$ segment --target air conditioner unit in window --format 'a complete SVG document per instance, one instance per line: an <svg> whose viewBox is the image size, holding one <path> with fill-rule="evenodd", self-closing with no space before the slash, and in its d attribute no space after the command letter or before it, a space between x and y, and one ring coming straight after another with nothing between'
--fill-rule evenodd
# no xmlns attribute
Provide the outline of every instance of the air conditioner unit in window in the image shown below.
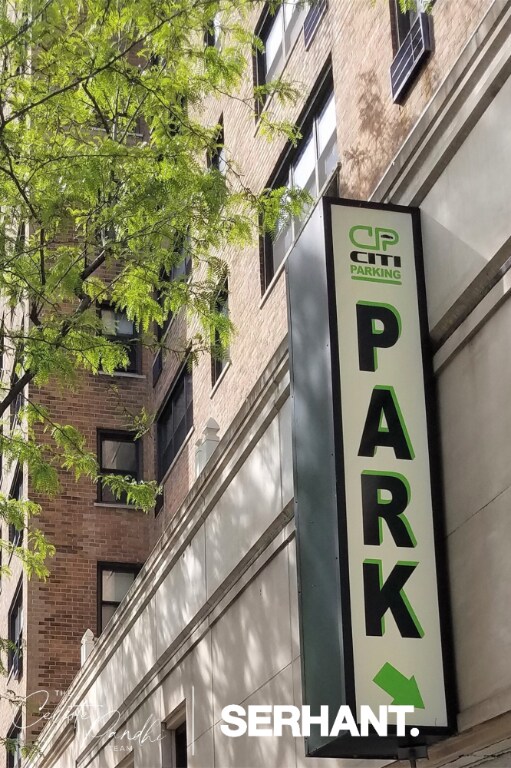
<svg viewBox="0 0 511 768"><path fill-rule="evenodd" d="M399 49L392 63L390 71L393 101L398 104L404 96L415 75L433 48L432 41L430 14L425 13L419 13Z"/></svg>

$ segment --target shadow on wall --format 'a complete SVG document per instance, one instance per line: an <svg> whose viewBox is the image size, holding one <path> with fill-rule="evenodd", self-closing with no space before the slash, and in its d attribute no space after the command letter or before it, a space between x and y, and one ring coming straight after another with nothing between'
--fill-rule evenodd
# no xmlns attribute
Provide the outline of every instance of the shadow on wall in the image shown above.
<svg viewBox="0 0 511 768"><path fill-rule="evenodd" d="M411 127L412 118L395 105L396 115L389 114L388 103L389 95L383 92L382 84L375 69L369 69L359 75L358 116L359 120L358 143L346 149L343 153L346 165L347 175L343 180L344 189L343 196L358 199L368 198L394 154Z"/></svg>

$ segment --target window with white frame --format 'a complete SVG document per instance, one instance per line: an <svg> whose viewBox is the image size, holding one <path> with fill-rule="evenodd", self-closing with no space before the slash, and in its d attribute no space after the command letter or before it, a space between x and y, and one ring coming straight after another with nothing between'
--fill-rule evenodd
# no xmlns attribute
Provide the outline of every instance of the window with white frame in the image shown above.
<svg viewBox="0 0 511 768"><path fill-rule="evenodd" d="M336 136L336 120L334 96L331 89L313 111L307 122L309 126L304 129L303 136L295 153L289 159L273 187L284 187L306 190L315 201L336 168L339 157ZM262 290L265 291L274 275L293 243L308 213L306 208L300 217L281 219L273 238L267 235L262 241Z"/></svg>
<svg viewBox="0 0 511 768"><path fill-rule="evenodd" d="M211 23L206 30L204 38L205 44L212 47L221 48L221 16L220 12L217 12L214 17Z"/></svg>
<svg viewBox="0 0 511 768"><path fill-rule="evenodd" d="M263 18L259 29L256 34L261 40L264 46L264 51L258 52L255 61L255 85L264 85L279 77L288 56L301 31L308 8L308 3L301 0L286 0L278 9L274 16L268 10Z"/></svg>

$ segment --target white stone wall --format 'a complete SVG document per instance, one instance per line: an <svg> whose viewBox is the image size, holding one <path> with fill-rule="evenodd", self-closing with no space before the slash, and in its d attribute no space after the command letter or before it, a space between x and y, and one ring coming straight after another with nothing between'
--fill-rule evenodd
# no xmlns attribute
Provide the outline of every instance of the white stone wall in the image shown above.
<svg viewBox="0 0 511 768"><path fill-rule="evenodd" d="M423 231L430 326L434 327L460 295L509 239L511 235L511 78L501 89L420 205Z"/></svg>
<svg viewBox="0 0 511 768"><path fill-rule="evenodd" d="M229 738L220 733L221 709L228 704L301 704L300 662L294 529L292 513L291 406L288 396L288 377L280 369L268 382L245 423L231 437L231 444L218 448L222 454L193 499L158 545L128 596L86 662L40 743L48 765L60 768L113 767L132 756L136 768L159 768L166 765L164 754L169 741L157 742L160 725L184 706L186 710L189 768L259 767L340 766L342 762L305 760L303 740L287 735L281 738ZM66 736L64 715L77 704L75 737ZM154 725L147 738L134 737L150 719Z"/></svg>

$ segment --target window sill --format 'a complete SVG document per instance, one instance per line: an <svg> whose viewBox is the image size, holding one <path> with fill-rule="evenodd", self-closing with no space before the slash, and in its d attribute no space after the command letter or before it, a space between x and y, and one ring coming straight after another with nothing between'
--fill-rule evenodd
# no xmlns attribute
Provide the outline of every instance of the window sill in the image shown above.
<svg viewBox="0 0 511 768"><path fill-rule="evenodd" d="M212 399L218 389L231 365L231 360L228 360L225 366L220 374L211 391L210 395L210 399Z"/></svg>
<svg viewBox="0 0 511 768"><path fill-rule="evenodd" d="M122 371L115 372L111 374L104 371L98 371L98 375L99 375L111 378L127 378L138 379L142 380L146 379L146 375L144 374L135 373Z"/></svg>
<svg viewBox="0 0 511 768"><path fill-rule="evenodd" d="M285 254L280 264L267 287L259 303L259 309L262 309L284 270L288 258L303 230L307 224L321 198L323 197L334 179L339 172L342 164L338 161L335 169L330 174L325 181L314 204L310 210L291 245Z"/></svg>
<svg viewBox="0 0 511 768"><path fill-rule="evenodd" d="M185 448L189 442L195 430L193 426L192 426L168 468L166 470L161 480L158 481L160 486L163 486L167 480L177 462L181 456Z"/></svg>

